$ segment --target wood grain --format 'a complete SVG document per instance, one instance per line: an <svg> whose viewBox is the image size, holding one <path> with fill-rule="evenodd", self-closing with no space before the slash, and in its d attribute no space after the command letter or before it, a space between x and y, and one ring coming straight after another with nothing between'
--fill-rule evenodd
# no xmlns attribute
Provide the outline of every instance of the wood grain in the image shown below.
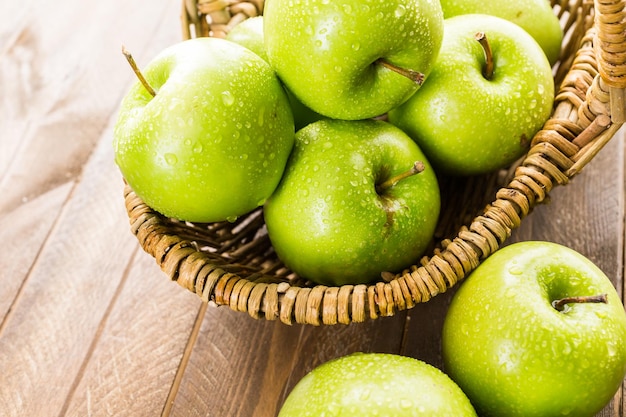
<svg viewBox="0 0 626 417"><path fill-rule="evenodd" d="M0 253L0 277L4 278L0 287L0 335L7 319L7 315L13 304L19 302L16 298L28 277L30 271L37 260L42 246L48 238L75 184L71 181L41 195L37 198L23 204L11 213L0 218L0 242L4 242L3 249Z"/></svg>
<svg viewBox="0 0 626 417"><path fill-rule="evenodd" d="M47 17L55 19L54 24L40 26L50 31L50 36L38 35L44 44L37 47L26 46L47 62L45 75L51 85L43 82L41 92L46 98L41 106L30 109L28 127L18 132L22 137L2 138L3 150L10 148L6 143L19 138L28 144L13 148L12 163L0 184L3 212L14 210L24 198L43 194L62 178L66 181L67 164L77 160L77 170L84 171L70 201L66 203L53 235L41 249L37 264L31 271L18 303L12 306L11 320L5 323L0 339L0 372L3 376L0 391L3 416L59 415L88 356L103 319L122 281L126 265L136 247L136 241L129 231L123 206L121 177L113 163L110 126L120 99L133 77L120 54L121 36L130 36L142 52L137 56L150 57L170 41L175 35L175 22L165 26L159 24L178 9L163 1L160 8L147 9L133 3L101 3L87 12L85 3L67 5L74 6L73 12L63 16L82 23L82 36L73 36L77 26L61 29L62 13L44 8L39 13L51 12ZM109 25L106 31L92 21L79 18L95 11L99 17L120 23L131 32ZM30 29L37 27L36 21L31 21ZM135 22L146 19L139 28ZM27 152L29 146L39 152ZM43 17L34 13L32 20Z"/></svg>
<svg viewBox="0 0 626 417"><path fill-rule="evenodd" d="M73 198L65 207L52 239L42 248L36 267L32 269L27 283L0 338L0 372L3 376L3 382L0 386L0 403L5 405L8 415L44 415L54 410L58 413L86 354L103 315L123 276L125 261L133 253L128 250L136 244L128 234L127 226L118 222L123 213L119 198L113 197L120 188L120 177L104 176L100 172L112 172L110 146L102 142L99 151L86 167L93 170L94 176L85 176L76 189ZM94 194L95 189L109 191ZM53 386L44 381L56 381ZM14 392L19 392L21 396L17 399Z"/></svg>
<svg viewBox="0 0 626 417"><path fill-rule="evenodd" d="M81 417L85 416L136 415L158 416L162 411L167 397L174 383L186 347L191 337L196 317L201 309L199 298L188 292L179 290L176 284L164 279L154 260L135 247L137 252L129 259L127 275L102 322L93 344L93 350L85 360L84 370L78 375L77 386L69 397L63 415Z"/></svg>
<svg viewBox="0 0 626 417"><path fill-rule="evenodd" d="M135 2L101 2L90 4L77 0L66 0L64 8L53 2L45 2L21 19L13 20L11 14L0 17L0 27L11 27L14 34L0 50L0 91L10 94L11 99L0 100L0 196L0 214L10 211L26 199L31 199L48 190L78 176L102 133L133 75L121 55L121 45L126 41L142 62L165 45L176 40L179 32L175 17L179 9L170 2L155 3L153 7L143 7ZM146 47L150 43L153 49Z"/></svg>
<svg viewBox="0 0 626 417"><path fill-rule="evenodd" d="M418 358L441 368L440 331L454 289L397 316L356 324L315 327L252 319L247 314L201 304L198 297L168 280L131 234L123 204L121 177L112 159L112 130L120 100L134 78L120 52L123 43L142 66L162 48L180 40L180 2L170 0L90 3L68 0L37 4L33 0L0 3L0 243L0 397L1 417L155 416L274 417L290 391L307 372L328 360L355 352L392 352ZM554 188L551 202L537 208L514 233L509 243L522 240L547 240L562 243L585 254L607 273L623 295L624 281L624 130L568 186ZM614 417L625 416L623 391L597 416Z"/></svg>

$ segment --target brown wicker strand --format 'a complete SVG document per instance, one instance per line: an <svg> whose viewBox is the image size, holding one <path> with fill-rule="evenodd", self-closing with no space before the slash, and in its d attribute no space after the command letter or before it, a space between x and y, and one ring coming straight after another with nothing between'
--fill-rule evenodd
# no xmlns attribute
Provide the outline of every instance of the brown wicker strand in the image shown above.
<svg viewBox="0 0 626 417"><path fill-rule="evenodd" d="M626 31L624 27L626 23L626 12L624 2L619 0L595 0L595 7L597 11L596 24L598 28L596 51L599 64L599 70L606 87L610 94L610 110L609 114L615 123L624 123L626 119Z"/></svg>

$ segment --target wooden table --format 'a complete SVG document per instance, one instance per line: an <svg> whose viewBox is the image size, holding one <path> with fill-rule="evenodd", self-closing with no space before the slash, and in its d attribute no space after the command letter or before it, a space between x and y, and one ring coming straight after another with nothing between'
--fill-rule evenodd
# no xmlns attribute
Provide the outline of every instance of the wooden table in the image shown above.
<svg viewBox="0 0 626 417"><path fill-rule="evenodd" d="M179 0L116 0L88 3L76 0L37 3L27 0L19 2L3 1L0 11L0 415L37 417L58 416L274 416L293 385L315 366L330 359L356 351L396 352L441 366L439 338L443 318L452 290L407 312L361 324L315 327L256 320L226 308L207 307L199 298L169 281L149 256L142 251L130 231L124 207L122 178L113 162L112 131L120 100L134 78L120 51L123 43L142 65L163 48L181 39ZM573 182L552 192L552 202L536 209L510 241L536 239L564 243L589 257L610 276L621 293L623 284L624 230L624 147L622 131ZM598 416L623 416L626 412L621 392Z"/></svg>

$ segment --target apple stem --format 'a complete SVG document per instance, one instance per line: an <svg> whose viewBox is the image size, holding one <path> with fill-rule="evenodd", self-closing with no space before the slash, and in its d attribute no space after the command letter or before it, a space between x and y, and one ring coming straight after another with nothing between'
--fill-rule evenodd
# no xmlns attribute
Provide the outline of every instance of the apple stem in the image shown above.
<svg viewBox="0 0 626 417"><path fill-rule="evenodd" d="M421 85L424 81L425 77L423 73L409 69L402 68L395 65L382 58L381 58L376 61L384 67L393 71L408 78L419 85Z"/></svg>
<svg viewBox="0 0 626 417"><path fill-rule="evenodd" d="M485 64L483 68L482 74L487 80L491 80L493 78L494 70L494 66L493 53L489 42L484 32L479 32L475 34L475 39L479 42L482 47L484 51L485 59Z"/></svg>
<svg viewBox="0 0 626 417"><path fill-rule="evenodd" d="M601 295L583 296L579 296L567 297L553 301L552 305L555 309L559 311L563 311L566 305L570 303L608 303L607 294L599 294Z"/></svg>
<svg viewBox="0 0 626 417"><path fill-rule="evenodd" d="M393 187L399 182L406 178L410 177L424 171L425 167L422 161L416 161L410 169L392 177L383 182L375 186L377 194L381 194L385 191Z"/></svg>
<svg viewBox="0 0 626 417"><path fill-rule="evenodd" d="M131 53L122 45L122 52L139 80L148 92L154 97L156 96L156 92L150 85L145 78L138 67Z"/></svg>

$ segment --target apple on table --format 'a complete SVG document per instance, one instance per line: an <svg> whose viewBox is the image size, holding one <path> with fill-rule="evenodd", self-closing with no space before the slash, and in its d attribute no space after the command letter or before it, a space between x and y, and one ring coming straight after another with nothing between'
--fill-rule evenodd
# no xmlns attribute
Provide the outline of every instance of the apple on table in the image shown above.
<svg viewBox="0 0 626 417"><path fill-rule="evenodd" d="M408 101L389 112L388 120L402 129L416 141L439 173L464 176L485 174L510 165L528 151L532 137L541 129L552 113L554 98L554 82L549 62L537 42L526 32L514 23L498 17L482 14L468 14L447 18L444 23L444 39L439 55L431 73L423 85Z"/></svg>
<svg viewBox="0 0 626 417"><path fill-rule="evenodd" d="M226 40L215 38L195 38L172 45L153 58L139 74L144 80L136 82L122 100L114 131L115 161L128 184L147 205L166 216L193 222L231 221L262 205L279 183L294 142L294 123L290 104L281 84L269 64L247 48Z"/></svg>
<svg viewBox="0 0 626 417"><path fill-rule="evenodd" d="M445 372L462 388L481 417L554 417L561 416L592 417L606 405L619 388L626 374L626 314L620 298L608 277L586 257L565 246L549 242L529 241L509 245L499 250L484 261L460 286L454 295L444 322L442 345Z"/></svg>
<svg viewBox="0 0 626 417"><path fill-rule="evenodd" d="M466 396L452 380L440 370L422 361L409 357L394 354L358 352L323 363L304 376L289 394L277 417L318 417L323 416L346 417L374 417L378 416L409 417L476 417L475 411Z"/></svg>

